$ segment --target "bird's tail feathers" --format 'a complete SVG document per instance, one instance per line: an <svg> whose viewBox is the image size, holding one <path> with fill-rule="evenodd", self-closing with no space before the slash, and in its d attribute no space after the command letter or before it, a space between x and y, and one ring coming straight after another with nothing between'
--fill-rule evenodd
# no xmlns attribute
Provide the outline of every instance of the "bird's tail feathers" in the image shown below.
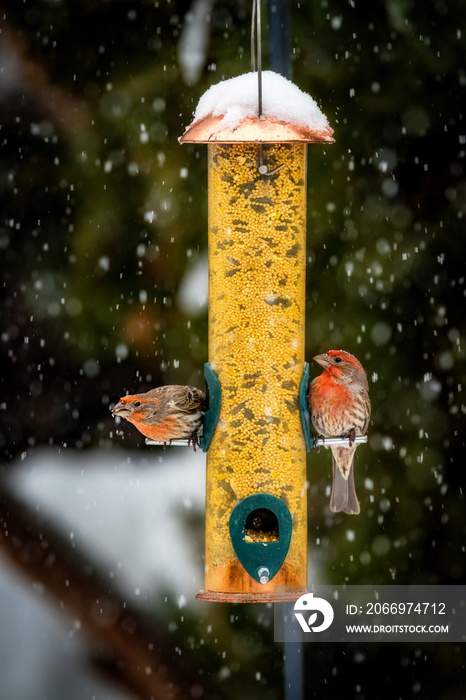
<svg viewBox="0 0 466 700"><path fill-rule="evenodd" d="M334 512L344 512L348 514L359 514L360 508L355 489L354 478L354 470L353 459L351 463L347 480L343 477L338 467L334 457L332 457L333 469L333 479L330 503L330 509Z"/></svg>

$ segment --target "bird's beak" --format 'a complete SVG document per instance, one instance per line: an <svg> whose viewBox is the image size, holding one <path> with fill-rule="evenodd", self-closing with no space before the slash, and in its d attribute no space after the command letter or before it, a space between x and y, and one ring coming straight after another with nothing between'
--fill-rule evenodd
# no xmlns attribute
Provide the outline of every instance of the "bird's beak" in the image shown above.
<svg viewBox="0 0 466 700"><path fill-rule="evenodd" d="M313 357L314 362L315 361L320 365L325 368L329 367L330 365L329 357L324 353Z"/></svg>
<svg viewBox="0 0 466 700"><path fill-rule="evenodd" d="M128 416L130 412L128 409L127 405L120 401L112 410L111 408L111 412L113 416L126 417L127 414Z"/></svg>

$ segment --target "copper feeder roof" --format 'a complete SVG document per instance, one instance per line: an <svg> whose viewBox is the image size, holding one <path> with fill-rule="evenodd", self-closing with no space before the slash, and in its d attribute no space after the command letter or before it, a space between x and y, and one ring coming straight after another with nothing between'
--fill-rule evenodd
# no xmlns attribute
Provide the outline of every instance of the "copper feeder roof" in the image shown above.
<svg viewBox="0 0 466 700"><path fill-rule="evenodd" d="M319 130L311 130L307 126L288 123L268 117L246 117L234 130L222 126L223 116L215 116L211 114L193 122L179 139L180 143L234 143L238 142L283 143L305 142L310 143L333 143L333 130L329 127Z"/></svg>

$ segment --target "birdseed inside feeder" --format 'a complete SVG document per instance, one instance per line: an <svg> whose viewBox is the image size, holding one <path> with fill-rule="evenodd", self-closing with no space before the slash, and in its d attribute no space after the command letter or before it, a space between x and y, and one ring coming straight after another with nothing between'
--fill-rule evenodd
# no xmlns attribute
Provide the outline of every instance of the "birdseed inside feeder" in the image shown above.
<svg viewBox="0 0 466 700"><path fill-rule="evenodd" d="M214 85L201 97L192 122L179 141L183 143L208 143L209 363L221 386L220 414L207 456L205 589L197 596L202 599L240 602L276 600L274 586L307 586L307 535L306 448L299 408L299 390L304 370L306 227L306 143L333 143L332 129L312 98L283 77L266 70L262 74L262 102L258 113L257 73L253 72Z"/></svg>

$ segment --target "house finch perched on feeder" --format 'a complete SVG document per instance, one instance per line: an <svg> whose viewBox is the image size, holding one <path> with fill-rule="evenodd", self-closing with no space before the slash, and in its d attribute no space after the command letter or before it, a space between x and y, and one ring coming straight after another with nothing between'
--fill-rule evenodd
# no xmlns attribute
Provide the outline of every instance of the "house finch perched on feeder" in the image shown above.
<svg viewBox="0 0 466 700"><path fill-rule="evenodd" d="M351 444L355 437L365 434L369 423L371 408L368 392L368 384L365 372L359 361L352 354L342 351L331 350L326 353L315 356L313 359L324 368L322 374L311 381L308 398L311 420L319 436L323 438L340 437L350 438L350 446L331 446L333 467L333 479L330 508L334 512L344 511L349 514L358 514L360 509L355 490L353 465L354 455L357 445Z"/></svg>
<svg viewBox="0 0 466 700"><path fill-rule="evenodd" d="M198 438L202 431L202 416L205 406L205 394L200 390L191 386L168 385L153 389L145 393L125 396L121 398L117 404L112 410L112 415L122 417L134 424L142 434L152 440L163 442L166 449L166 444L175 439L187 439L189 444L193 445L194 451L199 443Z"/></svg>

